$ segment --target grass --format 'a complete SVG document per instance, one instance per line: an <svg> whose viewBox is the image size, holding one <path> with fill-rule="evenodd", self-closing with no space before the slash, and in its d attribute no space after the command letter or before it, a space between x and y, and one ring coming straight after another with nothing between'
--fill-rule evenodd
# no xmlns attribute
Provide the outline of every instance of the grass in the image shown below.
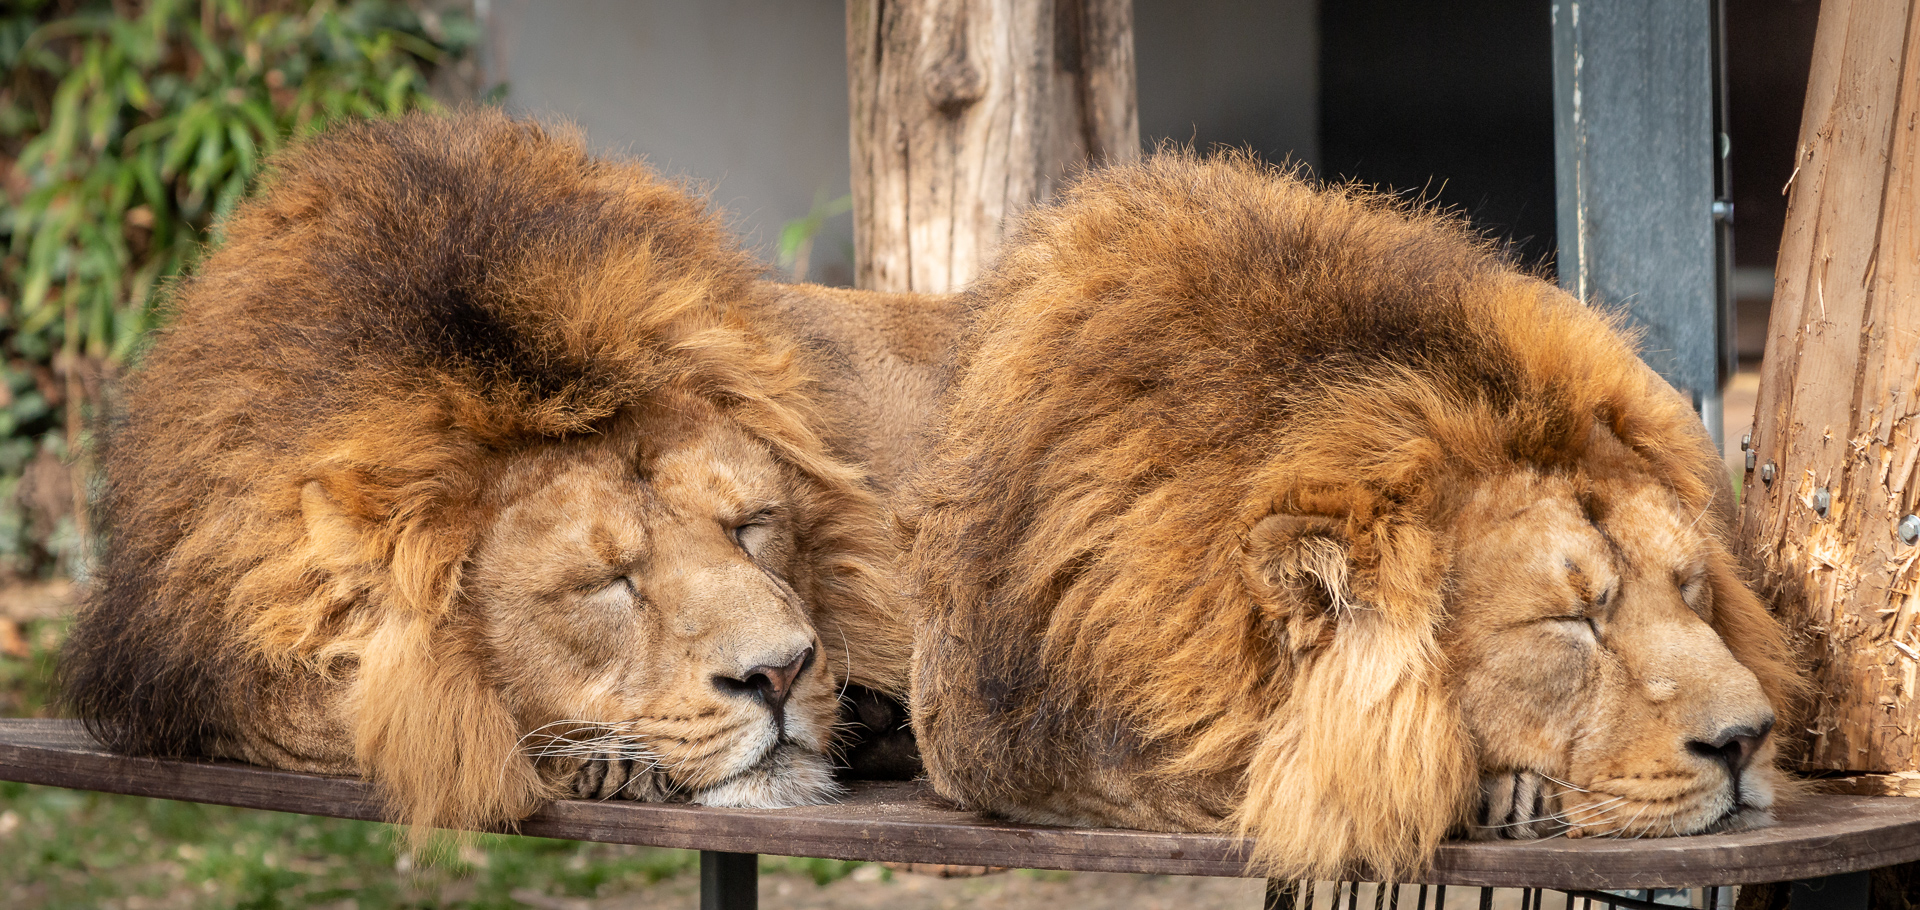
<svg viewBox="0 0 1920 910"><path fill-rule="evenodd" d="M501 835L475 835L442 858L422 862L406 850L388 825L0 782L0 906L22 910L72 907L231 908L519 908L529 905L516 897L597 897L633 891L686 875L689 892L699 863L695 852ZM52 672L65 621L43 620L28 624L29 657L0 656L0 717L51 716ZM819 859L762 857L761 871L808 877L821 886L847 876L863 864Z"/></svg>

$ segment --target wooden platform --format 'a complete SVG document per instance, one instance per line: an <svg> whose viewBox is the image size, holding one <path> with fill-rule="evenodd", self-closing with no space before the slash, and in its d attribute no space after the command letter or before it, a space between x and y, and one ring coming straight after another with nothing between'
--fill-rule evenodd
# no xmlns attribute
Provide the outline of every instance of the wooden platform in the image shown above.
<svg viewBox="0 0 1920 910"><path fill-rule="evenodd" d="M624 802L558 801L523 822L520 833L547 837L737 853L761 853L857 860L994 865L1046 869L1224 876L1245 876L1244 842L1234 837L1003 824L939 806L920 783L859 784L844 801L827 806L780 810L748 810ZM1642 840L1588 839L1446 844L1427 874L1413 881L1432 884L1595 889L1702 886L1806 879L1920 860L1920 799L1817 795L1784 810L1778 827L1740 834ZM0 719L0 780L373 821L380 816L367 785L357 780L274 771L241 764L128 758L105 752L73 722Z"/></svg>

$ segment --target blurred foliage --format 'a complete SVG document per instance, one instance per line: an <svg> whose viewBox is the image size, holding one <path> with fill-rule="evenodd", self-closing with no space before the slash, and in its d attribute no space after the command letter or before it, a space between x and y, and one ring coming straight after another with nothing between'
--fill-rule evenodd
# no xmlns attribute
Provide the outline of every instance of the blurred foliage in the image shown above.
<svg viewBox="0 0 1920 910"><path fill-rule="evenodd" d="M409 853L391 825L0 782L0 855L8 858L0 878L0 906L23 909L109 906L308 907L409 908L515 908L588 904L596 898L627 907L649 902L690 905L696 902L698 852L491 834L470 835L445 855L426 862ZM825 886L849 876L866 864L834 860L762 856L760 871L802 885Z"/></svg>
<svg viewBox="0 0 1920 910"><path fill-rule="evenodd" d="M408 4L378 0L237 0L84 2L77 0L11 0L0 13L0 407L0 581L84 571L87 472L84 447L86 422L157 317L155 289L187 267L227 213L243 198L264 157L288 141L342 118L388 116L431 104L427 80L434 67L467 52L480 39L477 25L464 15L421 13Z"/></svg>
<svg viewBox="0 0 1920 910"><path fill-rule="evenodd" d="M813 241L829 219L852 212L852 198L850 194L830 200L824 192L818 191L809 214L784 223L776 246L776 261L781 271L795 281L808 281Z"/></svg>

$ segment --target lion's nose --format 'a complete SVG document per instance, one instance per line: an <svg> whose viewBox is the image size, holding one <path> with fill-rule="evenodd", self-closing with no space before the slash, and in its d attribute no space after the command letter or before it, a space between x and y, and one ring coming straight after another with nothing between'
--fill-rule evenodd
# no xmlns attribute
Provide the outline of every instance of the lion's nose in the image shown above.
<svg viewBox="0 0 1920 910"><path fill-rule="evenodd" d="M1741 771L1749 764L1774 725L1774 719L1770 717L1758 725L1744 725L1726 728L1718 732L1712 739L1691 741L1687 745L1689 751L1704 758L1719 761L1728 768L1730 774L1737 778Z"/></svg>
<svg viewBox="0 0 1920 910"><path fill-rule="evenodd" d="M725 693L757 696L774 714L779 714L787 700L794 682L809 667L814 656L814 648L808 647L783 666L762 665L753 667L737 678L717 675L713 678L714 685Z"/></svg>

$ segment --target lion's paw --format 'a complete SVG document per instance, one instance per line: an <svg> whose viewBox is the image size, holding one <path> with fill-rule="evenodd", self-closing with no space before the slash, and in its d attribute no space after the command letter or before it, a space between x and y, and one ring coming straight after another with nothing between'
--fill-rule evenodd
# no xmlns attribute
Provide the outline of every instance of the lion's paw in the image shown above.
<svg viewBox="0 0 1920 910"><path fill-rule="evenodd" d="M605 800L618 798L649 802L664 802L674 800L676 794L667 775L657 770L653 761L614 754L594 754L587 759L573 779L572 796L579 799Z"/></svg>
<svg viewBox="0 0 1920 910"><path fill-rule="evenodd" d="M1507 771L1482 775L1481 802L1476 823L1470 829L1470 838L1478 840L1507 839L1532 839L1559 833L1567 827L1559 818L1558 788L1551 779L1531 771Z"/></svg>

